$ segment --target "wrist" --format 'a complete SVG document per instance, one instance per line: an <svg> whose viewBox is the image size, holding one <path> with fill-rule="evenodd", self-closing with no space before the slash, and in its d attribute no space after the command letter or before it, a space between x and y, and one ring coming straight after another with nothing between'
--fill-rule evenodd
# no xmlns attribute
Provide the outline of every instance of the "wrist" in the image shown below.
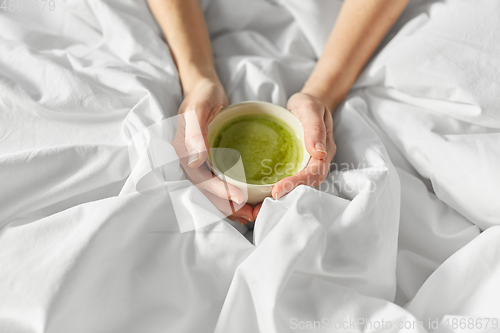
<svg viewBox="0 0 500 333"><path fill-rule="evenodd" d="M311 83L307 82L302 89L301 92L311 96L317 99L327 106L330 111L333 111L337 104L342 100L345 95L342 91L335 88L335 85L321 84L316 83L318 82Z"/></svg>
<svg viewBox="0 0 500 333"><path fill-rule="evenodd" d="M331 109L330 106L332 102L331 103L330 97L328 93L328 90L323 87L317 86L306 82L306 83L300 92L306 94L315 98L319 100L329 108Z"/></svg>
<svg viewBox="0 0 500 333"><path fill-rule="evenodd" d="M220 82L214 67L210 65L203 66L190 64L183 67L179 67L179 74L184 94L187 95L191 91L201 82L210 81L216 84L220 84Z"/></svg>
<svg viewBox="0 0 500 333"><path fill-rule="evenodd" d="M316 98L322 102L332 111L333 111L339 102L345 97L354 81L351 75L347 69L344 70L330 66L326 69L325 66L317 66L305 84L301 91Z"/></svg>

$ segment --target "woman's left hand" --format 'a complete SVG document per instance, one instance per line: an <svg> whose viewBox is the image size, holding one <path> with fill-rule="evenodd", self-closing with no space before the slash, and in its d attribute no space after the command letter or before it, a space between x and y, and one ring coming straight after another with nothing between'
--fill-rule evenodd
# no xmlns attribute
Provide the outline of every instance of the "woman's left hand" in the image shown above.
<svg viewBox="0 0 500 333"><path fill-rule="evenodd" d="M300 92L292 95L287 104L287 108L298 118L304 129L304 137L306 148L311 158L306 168L294 175L283 179L274 186L272 192L273 199L279 199L300 185L307 185L313 187L319 186L327 177L329 170L330 164L336 152L336 147L333 136L333 125L332 114L328 107L321 101L315 97L305 93ZM256 219L262 204L258 204L254 209L252 218Z"/></svg>

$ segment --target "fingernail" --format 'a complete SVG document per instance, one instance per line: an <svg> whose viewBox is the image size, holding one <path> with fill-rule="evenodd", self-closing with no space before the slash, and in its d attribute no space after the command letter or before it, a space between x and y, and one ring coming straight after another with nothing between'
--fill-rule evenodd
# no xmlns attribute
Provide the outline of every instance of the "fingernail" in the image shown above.
<svg viewBox="0 0 500 333"><path fill-rule="evenodd" d="M194 162L198 160L201 156L200 152L196 151L194 151L189 155L188 164L189 165Z"/></svg>
<svg viewBox="0 0 500 333"><path fill-rule="evenodd" d="M286 191L282 190L282 191L276 193L274 197L275 200L278 200L279 199L286 194Z"/></svg>
<svg viewBox="0 0 500 333"><path fill-rule="evenodd" d="M318 142L315 145L315 150L319 152L325 153L325 154L327 153L325 147L322 143Z"/></svg>
<svg viewBox="0 0 500 333"><path fill-rule="evenodd" d="M234 196L230 196L230 200L237 203L237 204L241 204L241 202Z"/></svg>
<svg viewBox="0 0 500 333"><path fill-rule="evenodd" d="M246 224L242 222L240 222L240 225L245 226Z"/></svg>
<svg viewBox="0 0 500 333"><path fill-rule="evenodd" d="M241 217L247 220L247 221L251 222L253 221L249 218L245 216L243 216Z"/></svg>

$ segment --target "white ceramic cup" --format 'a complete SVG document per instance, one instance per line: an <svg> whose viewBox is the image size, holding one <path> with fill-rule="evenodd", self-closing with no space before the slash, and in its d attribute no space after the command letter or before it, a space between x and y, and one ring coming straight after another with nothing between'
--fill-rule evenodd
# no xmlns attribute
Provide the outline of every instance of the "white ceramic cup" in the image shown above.
<svg viewBox="0 0 500 333"><path fill-rule="evenodd" d="M292 129L299 140L302 146L303 157L298 171L304 169L309 162L310 156L306 149L304 141L304 133L302 125L296 117L291 112L284 108L274 104L258 101L249 101L231 105L223 109L213 120L208 127L207 139L211 144L213 135L225 124L236 117L244 115L254 115L261 114L273 116L279 119L285 123ZM272 189L275 183L262 185L253 184L249 184L236 180L225 175L214 166L208 158L207 162L213 173L222 180L237 187L242 190L246 202L252 205L260 203L267 197L271 196Z"/></svg>

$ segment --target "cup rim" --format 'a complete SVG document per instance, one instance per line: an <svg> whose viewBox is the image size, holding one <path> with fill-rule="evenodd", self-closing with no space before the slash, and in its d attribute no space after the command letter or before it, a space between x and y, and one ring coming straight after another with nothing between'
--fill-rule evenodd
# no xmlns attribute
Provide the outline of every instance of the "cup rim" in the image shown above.
<svg viewBox="0 0 500 333"><path fill-rule="evenodd" d="M251 188L266 188L271 187L275 185L280 181L268 184L251 184L237 180L228 176L219 170L212 162L209 153L209 155L206 161L209 167L216 176L225 182L234 185L238 187L245 186ZM298 122L302 128L302 123L298 119L292 112L285 108L279 105L263 101L251 101L246 101L232 104L222 109L212 121L213 122L222 112L226 112L231 109L245 104L258 104L263 105L283 111L289 112ZM306 148L305 145L304 139L299 137L304 155L301 162L302 163L301 167L294 175L299 172L303 170L307 166L309 162L311 157ZM275 116L279 119L284 122L289 126L287 122L279 117ZM210 143L211 138L207 138ZM209 147L210 150L210 144Z"/></svg>

